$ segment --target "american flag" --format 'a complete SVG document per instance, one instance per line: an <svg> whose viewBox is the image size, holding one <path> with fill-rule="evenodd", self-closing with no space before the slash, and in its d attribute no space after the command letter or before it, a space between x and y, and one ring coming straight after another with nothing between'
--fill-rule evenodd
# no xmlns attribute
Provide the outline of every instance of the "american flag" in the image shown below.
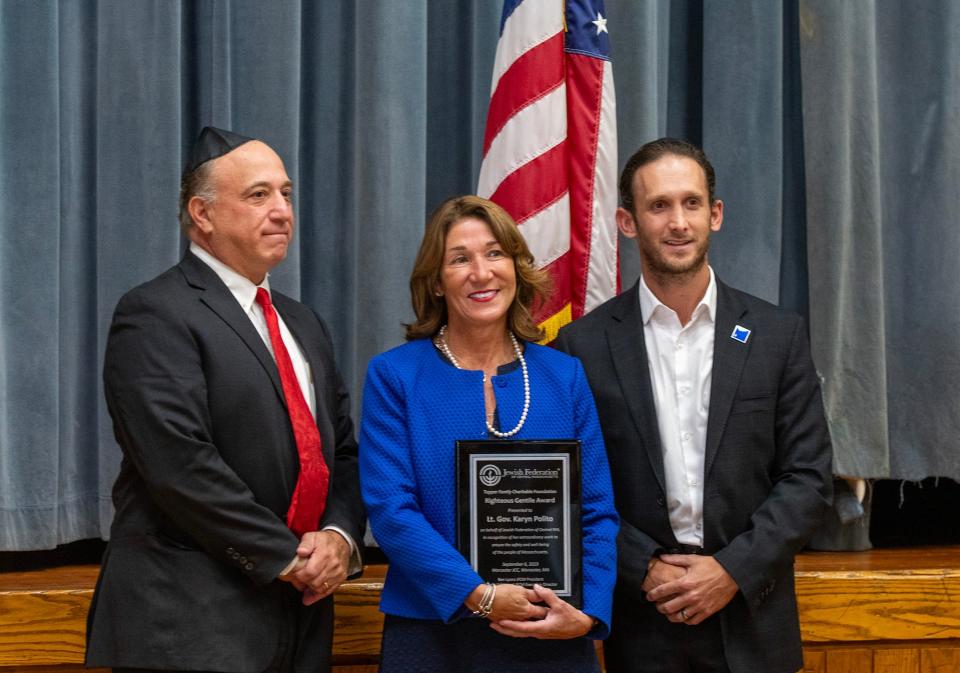
<svg viewBox="0 0 960 673"><path fill-rule="evenodd" d="M536 316L550 342L561 327L619 292L616 214L617 199L617 168L615 102L607 23L602 0L505 0L494 67L478 193L496 202L515 218L539 265L550 269L556 291Z"/></svg>

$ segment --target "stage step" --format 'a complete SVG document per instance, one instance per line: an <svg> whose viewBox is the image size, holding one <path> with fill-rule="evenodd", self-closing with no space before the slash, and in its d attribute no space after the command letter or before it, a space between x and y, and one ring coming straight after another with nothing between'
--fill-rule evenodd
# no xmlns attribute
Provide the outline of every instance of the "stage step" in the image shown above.
<svg viewBox="0 0 960 673"><path fill-rule="evenodd" d="M960 547L934 547L846 553L810 552L797 557L796 582L805 657L805 671L821 673L960 673ZM83 660L85 620L98 569L94 564L0 574L0 669L4 672L79 671ZM336 594L337 621L334 648L337 673L373 673L378 657L382 616L376 608L386 566L368 566L362 578L344 584Z"/></svg>

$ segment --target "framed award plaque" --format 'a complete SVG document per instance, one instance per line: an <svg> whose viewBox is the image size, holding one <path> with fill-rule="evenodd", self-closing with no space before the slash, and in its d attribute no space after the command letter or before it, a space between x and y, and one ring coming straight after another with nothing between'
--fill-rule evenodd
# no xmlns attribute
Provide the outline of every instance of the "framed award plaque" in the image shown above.
<svg viewBox="0 0 960 673"><path fill-rule="evenodd" d="M579 440L461 440L456 442L457 464L458 549L485 581L530 586L536 583L549 588L578 608L582 606L580 451Z"/></svg>

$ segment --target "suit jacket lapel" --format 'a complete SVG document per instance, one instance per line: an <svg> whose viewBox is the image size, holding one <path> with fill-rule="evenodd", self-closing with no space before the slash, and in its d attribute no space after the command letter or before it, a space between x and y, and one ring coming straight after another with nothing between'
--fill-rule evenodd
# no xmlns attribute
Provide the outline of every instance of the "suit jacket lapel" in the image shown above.
<svg viewBox="0 0 960 673"><path fill-rule="evenodd" d="M200 291L200 300L230 326L253 353L261 364L272 381L282 403L285 401L277 367L271 355L253 324L233 295L212 269L188 250L179 266L188 283Z"/></svg>
<svg viewBox="0 0 960 673"><path fill-rule="evenodd" d="M746 308L727 286L717 280L717 307L710 401L707 429L704 474L708 475L717 452L740 380L742 372L751 344L750 338L745 344L731 337L737 325L751 330L751 338L757 338L752 332L754 327Z"/></svg>
<svg viewBox="0 0 960 673"><path fill-rule="evenodd" d="M608 345L624 398L661 489L666 492L662 452L660 442L657 418L643 330L643 323L638 297L638 285L618 297L618 305L613 313L613 321L607 330Z"/></svg>

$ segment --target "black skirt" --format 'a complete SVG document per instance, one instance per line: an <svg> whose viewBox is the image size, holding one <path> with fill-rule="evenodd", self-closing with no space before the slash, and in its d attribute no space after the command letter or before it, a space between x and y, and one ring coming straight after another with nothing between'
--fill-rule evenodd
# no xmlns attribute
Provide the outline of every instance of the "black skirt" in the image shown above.
<svg viewBox="0 0 960 673"><path fill-rule="evenodd" d="M468 618L447 625L439 621L412 619L386 614L382 640L380 673L600 673L593 641L583 637L569 640L540 640L532 638L514 638L502 635L493 630L486 619Z"/></svg>

